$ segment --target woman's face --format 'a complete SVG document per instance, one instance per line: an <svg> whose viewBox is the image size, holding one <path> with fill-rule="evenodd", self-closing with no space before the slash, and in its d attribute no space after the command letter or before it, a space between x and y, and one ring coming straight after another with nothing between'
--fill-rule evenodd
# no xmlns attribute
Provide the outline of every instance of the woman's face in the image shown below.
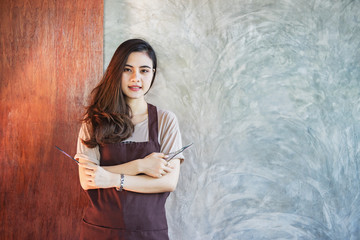
<svg viewBox="0 0 360 240"><path fill-rule="evenodd" d="M153 63L151 59L148 56L146 52L132 52L129 56L126 63L122 77L121 88L126 97L127 101L138 99L143 99L145 94L149 90L152 80L154 74Z"/></svg>

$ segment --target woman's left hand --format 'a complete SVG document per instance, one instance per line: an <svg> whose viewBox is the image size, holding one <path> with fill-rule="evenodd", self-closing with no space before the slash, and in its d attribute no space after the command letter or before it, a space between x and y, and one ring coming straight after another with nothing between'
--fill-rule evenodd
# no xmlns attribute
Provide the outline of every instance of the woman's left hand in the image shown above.
<svg viewBox="0 0 360 240"><path fill-rule="evenodd" d="M118 174L112 173L99 166L93 164L87 163L79 163L79 166L83 176L86 185L89 186L89 189L98 188L110 188L115 187L117 186L120 179Z"/></svg>

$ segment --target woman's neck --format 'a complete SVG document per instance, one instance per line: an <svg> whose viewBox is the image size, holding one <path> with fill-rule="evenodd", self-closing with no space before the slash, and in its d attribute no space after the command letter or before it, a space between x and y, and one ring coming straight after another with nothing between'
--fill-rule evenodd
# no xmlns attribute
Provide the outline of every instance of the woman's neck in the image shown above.
<svg viewBox="0 0 360 240"><path fill-rule="evenodd" d="M127 101L127 103L131 109L132 117L131 119L134 124L136 124L145 120L147 117L148 112L147 103L144 99L131 99Z"/></svg>

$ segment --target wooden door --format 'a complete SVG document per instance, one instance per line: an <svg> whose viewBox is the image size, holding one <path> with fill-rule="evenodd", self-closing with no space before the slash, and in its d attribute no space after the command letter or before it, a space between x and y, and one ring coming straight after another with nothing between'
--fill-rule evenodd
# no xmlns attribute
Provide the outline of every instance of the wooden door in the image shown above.
<svg viewBox="0 0 360 240"><path fill-rule="evenodd" d="M13 0L0 2L1 15L0 24L0 146L0 239L77 239L82 212L87 200L79 184L76 164L56 150L54 145L58 145L73 156L76 149L76 142L83 106L89 93L101 77L103 60L103 1L97 0L92 1L72 0L51 1L47 0Z"/></svg>

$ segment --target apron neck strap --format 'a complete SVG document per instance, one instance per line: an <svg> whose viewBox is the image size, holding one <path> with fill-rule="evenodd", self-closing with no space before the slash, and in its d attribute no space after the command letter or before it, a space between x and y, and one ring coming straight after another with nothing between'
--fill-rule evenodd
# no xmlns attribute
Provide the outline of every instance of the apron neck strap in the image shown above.
<svg viewBox="0 0 360 240"><path fill-rule="evenodd" d="M158 123L157 108L154 106L148 103L148 125L149 137L149 141L158 141Z"/></svg>

